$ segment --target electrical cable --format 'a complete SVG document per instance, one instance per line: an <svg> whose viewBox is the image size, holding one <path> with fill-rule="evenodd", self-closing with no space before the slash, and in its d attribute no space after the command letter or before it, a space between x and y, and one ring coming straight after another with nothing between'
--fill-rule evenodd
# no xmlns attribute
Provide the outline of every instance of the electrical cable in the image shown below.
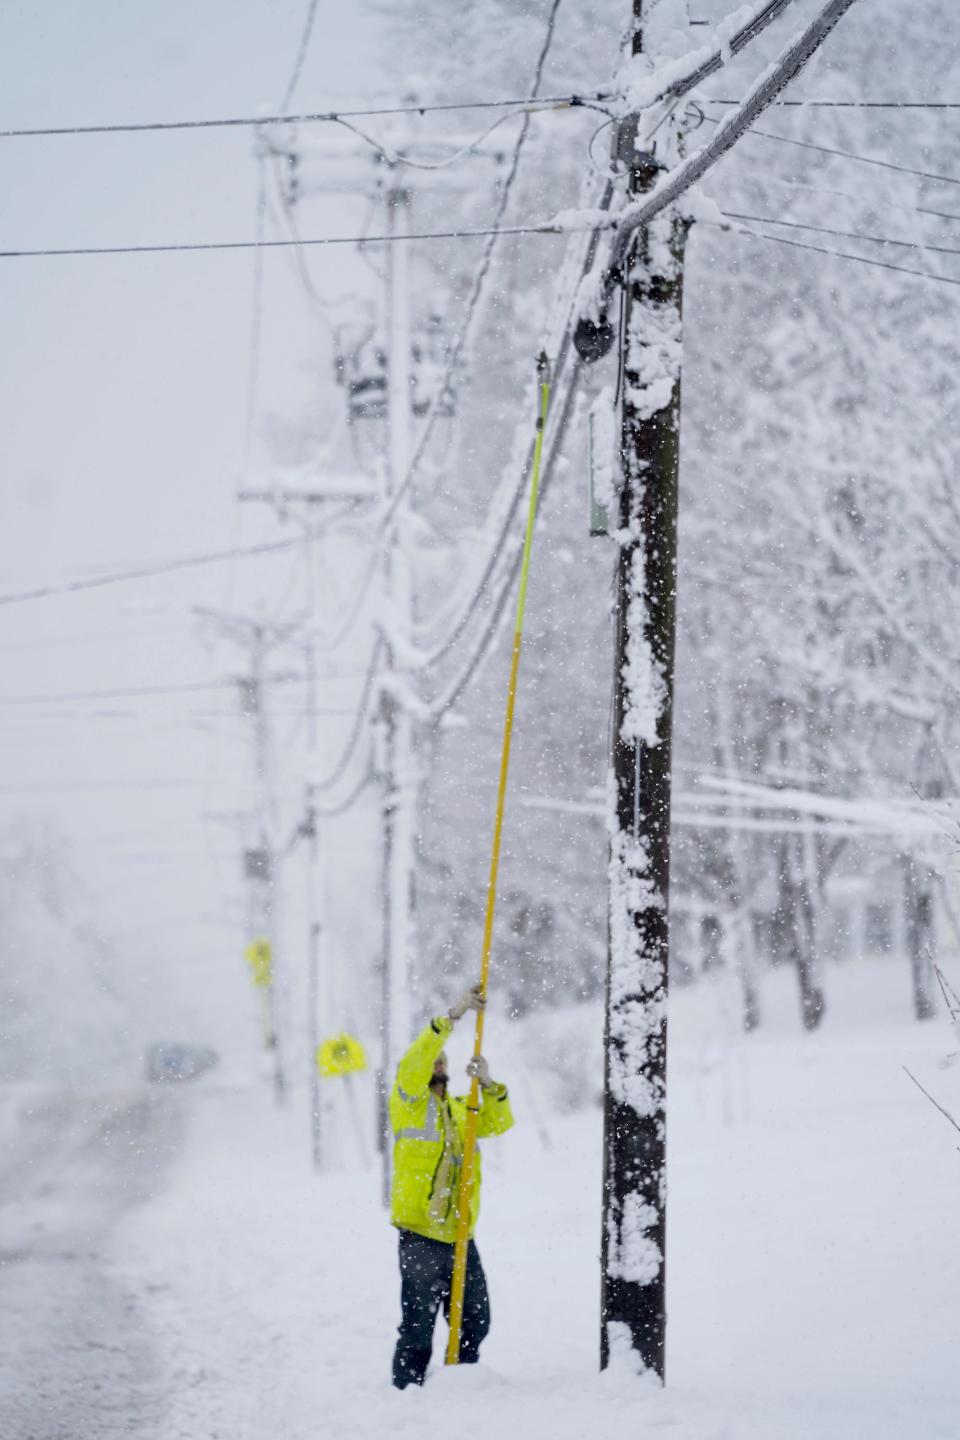
<svg viewBox="0 0 960 1440"><path fill-rule="evenodd" d="M323 780L312 783L314 793L322 793L333 788L346 771L358 744L363 731L363 726L375 682L379 660L385 645L382 635L378 635L373 647L359 701L355 713L354 722L343 751L330 772Z"/></svg>
<svg viewBox="0 0 960 1440"><path fill-rule="evenodd" d="M257 406L263 309L263 248L267 201L266 186L265 159L262 155L258 157L259 172L255 219L255 248L251 295L251 311L244 430L241 470L245 479L249 464Z"/></svg>
<svg viewBox="0 0 960 1440"><path fill-rule="evenodd" d="M246 127L265 127L271 125L321 123L339 124L354 118L419 115L476 109L508 108L518 110L525 108L546 109L583 108L617 99L615 92L601 92L515 99L347 109L336 111L274 114L207 119L54 127L43 127L0 130L0 139L35 138L178 131Z"/></svg>
<svg viewBox="0 0 960 1440"><path fill-rule="evenodd" d="M527 122L530 111L521 108L500 117L477 136L451 155L435 162L419 161L404 153L392 150L381 142L351 122L342 120L340 124L368 145L390 166L401 166L423 171L439 171L455 164L473 152L486 139L500 127L522 114Z"/></svg>
<svg viewBox="0 0 960 1440"><path fill-rule="evenodd" d="M651 104L670 98L680 98L696 88L707 78L716 73L745 48L789 7L793 0L770 0L767 4L761 7L741 29L717 47L710 57L685 75L678 76L646 103Z"/></svg>
<svg viewBox="0 0 960 1440"><path fill-rule="evenodd" d="M680 165L651 196L628 210L618 226L605 272L605 289L611 287L630 248L634 231L680 197L691 185L703 177L740 138L752 120L772 102L790 80L801 71L854 0L829 0L817 17L793 41L772 69L762 74L738 111L709 144ZM496 564L498 545L480 588L474 595L465 614L425 664L436 663L460 635L477 605ZM495 616L480 647L481 658L491 643L517 563L515 555ZM464 674L438 703L438 715L454 703L469 682L475 666ZM572 321L566 328L555 365L555 376L559 376L572 341ZM763 9L764 24L785 6L774 4ZM573 389L570 385L563 410L561 430L572 401ZM678 81L668 94L679 97L684 82ZM758 16L740 33L758 33L751 28L762 18ZM599 228L594 231L593 242L599 241Z"/></svg>
<svg viewBox="0 0 960 1440"><path fill-rule="evenodd" d="M960 102L904 101L847 101L823 99L783 100L776 102L776 108L827 108L850 109L875 109L886 110L893 109L916 110L960 110ZM740 102L727 99L709 97L702 103L726 106L737 106Z"/></svg>
<svg viewBox="0 0 960 1440"><path fill-rule="evenodd" d="M249 558L287 550L302 542L300 536L188 557L152 566L146 566L37 588L30 590L0 594L0 606L27 602L48 597L103 587L114 584L166 575L188 569L240 558Z"/></svg>
<svg viewBox="0 0 960 1440"><path fill-rule="evenodd" d="M497 637L514 583L521 570L523 555L522 547L517 547L513 554L477 645L455 678L431 706L431 718L435 724L458 702L468 687ZM577 356L567 383L566 390L551 431L549 452L544 461L537 512L539 516L563 443L583 365Z"/></svg>
<svg viewBox="0 0 960 1440"><path fill-rule="evenodd" d="M280 108L281 112L287 112L300 79L309 48L318 6L318 0L309 0L308 8L298 50Z"/></svg>
<svg viewBox="0 0 960 1440"><path fill-rule="evenodd" d="M940 211L929 207L906 204L899 200L893 200L876 196L855 195L849 191L830 186L817 185L795 179L785 179L773 176L766 176L767 181L790 190L799 191L818 197L824 197L832 201L839 199L861 207L866 203L872 209L882 209L889 210L898 215L904 211L933 217L956 223L960 221L960 214Z"/></svg>
<svg viewBox="0 0 960 1440"><path fill-rule="evenodd" d="M45 703L65 703L77 701L138 697L159 695L193 693L212 690L233 689L236 683L233 679L179 684L121 688L103 690L32 695L0 696L0 707L7 707ZM302 677L279 677L274 678L274 683L292 683Z"/></svg>
<svg viewBox="0 0 960 1440"><path fill-rule="evenodd" d="M760 74L739 108L720 124L711 140L664 176L649 194L638 198L624 210L611 247L608 266L603 279L602 294L605 302L624 265L628 263L636 233L673 204L716 165L750 129L753 123L777 98L791 81L799 75L856 0L828 0L821 9L784 49L774 64Z"/></svg>
<svg viewBox="0 0 960 1440"><path fill-rule="evenodd" d="M960 286L960 278L946 276L898 265L892 262L878 260L862 256L839 251L763 232L759 232L743 227L729 227L731 231L755 239L766 240L799 249L807 250L836 259L841 259L916 277L936 283ZM728 229L725 225L716 228ZM703 222L711 225L716 222Z"/></svg>
<svg viewBox="0 0 960 1440"><path fill-rule="evenodd" d="M20 603L137 580L154 578L188 569L240 559L247 559L286 551L304 542L304 536L295 536L273 541L260 542L247 546L235 546L222 551L208 552L160 563L40 587L30 590L0 594L0 606ZM337 512L310 532L309 543L314 544L344 513Z"/></svg>
<svg viewBox="0 0 960 1440"><path fill-rule="evenodd" d="M611 249L612 262L608 265L608 275L614 270L631 243L630 236L642 213L644 223L703 176L736 141L743 132L734 128L739 120L745 125L771 103L783 86L801 70L851 4L853 0L831 0L813 22L793 41L772 70L760 77L741 107L741 114L726 126L722 144L712 143L679 168L651 199L636 207L628 226L621 223ZM517 572L518 557L516 551L479 644L458 677L435 703L433 713L436 720L460 698L495 638L511 586ZM582 362L577 359L563 404L550 459L559 453ZM786 6L775 3L766 7L739 35L760 33L754 28L762 20L764 25ZM571 343L572 326L568 325L563 342L564 354ZM686 81L678 81L668 94L681 95ZM552 466L548 463L544 481L545 489ZM724 62L724 55L716 58L716 69Z"/></svg>
<svg viewBox="0 0 960 1440"><path fill-rule="evenodd" d="M925 171L893 162L838 148L761 131L752 128L746 132L747 136L768 140L854 161L945 184L960 185L960 177ZM721 123L714 118L705 115L704 119L709 123L717 125Z"/></svg>
<svg viewBox="0 0 960 1440"><path fill-rule="evenodd" d="M546 222L538 225L505 227L501 229L484 228L425 232L396 235L388 233L365 237L354 235L283 240L174 243L166 244L124 246L43 248L0 251L0 259L38 258L226 251L243 251L259 248L264 250L290 248L296 246L319 246L393 243L414 241L481 238L493 235L565 235L574 232L571 226Z"/></svg>
<svg viewBox="0 0 960 1440"><path fill-rule="evenodd" d="M927 251L934 253L950 255L960 255L960 247L947 247L921 241L911 241L833 228L791 220L759 216L736 212L722 211L728 219L754 223L770 224L822 234L839 238L858 240L864 242Z"/></svg>
<svg viewBox="0 0 960 1440"><path fill-rule="evenodd" d="M427 448L438 416L446 400L450 384L468 340L472 324L493 259L493 254L500 234L509 233L501 226L518 171L521 154L529 131L528 113L515 143L510 166L502 187L493 225L475 278L458 333L450 351L442 380L433 397L406 474L392 498L381 524L381 534L385 533L401 501L412 485ZM532 93L537 94L555 31L556 20L561 0L553 0L534 73Z"/></svg>
<svg viewBox="0 0 960 1440"><path fill-rule="evenodd" d="M525 461L499 525L497 536L490 549L478 580L473 583L470 597L455 622L423 661L423 668L430 668L443 658L462 635L487 590L512 527L527 484L534 451L532 443L527 450ZM555 393L560 385L572 345L576 300L580 285L593 267L603 227L594 226L581 263L578 283L572 294L562 331L552 362L552 380ZM598 208L606 211L612 203L614 194L613 181L607 180ZM548 487L550 463L548 458L540 494ZM566 402L558 408L553 410L563 416L566 412Z"/></svg>
<svg viewBox="0 0 960 1440"><path fill-rule="evenodd" d="M368 769L343 800L333 805L325 807L315 805L313 809L316 816L327 819L334 818L343 814L352 807L355 802L371 782L374 777L372 771Z"/></svg>

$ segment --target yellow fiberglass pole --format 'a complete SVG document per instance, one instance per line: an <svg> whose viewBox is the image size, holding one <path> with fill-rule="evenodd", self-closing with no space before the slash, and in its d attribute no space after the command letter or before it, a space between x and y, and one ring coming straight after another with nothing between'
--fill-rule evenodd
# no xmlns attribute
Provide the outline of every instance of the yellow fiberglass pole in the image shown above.
<svg viewBox="0 0 960 1440"><path fill-rule="evenodd" d="M549 367L546 355L541 353L537 365L539 384L539 406L513 646L509 681L487 896L480 979L481 991L486 995L489 972L501 842L527 588L534 527L537 509L543 443L549 400ZM458 1219L451 1287L447 1364L457 1364L459 1360L467 1255L473 1192L479 1100L479 1082L474 1076L469 1090L463 1155L457 1201ZM476 1017L474 1056L482 1054L484 1015L480 1010Z"/></svg>

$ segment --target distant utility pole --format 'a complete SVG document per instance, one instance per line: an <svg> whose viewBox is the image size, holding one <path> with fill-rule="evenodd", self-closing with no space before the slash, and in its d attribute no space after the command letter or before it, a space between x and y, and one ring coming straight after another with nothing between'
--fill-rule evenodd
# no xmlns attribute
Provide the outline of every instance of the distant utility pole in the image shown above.
<svg viewBox="0 0 960 1440"><path fill-rule="evenodd" d="M403 685L404 651L409 644L413 617L412 573L401 528L405 507L399 507L384 549L382 615L387 641L380 716L384 736L383 813L383 944L381 1006L381 1059L378 1077L379 1123L384 1204L389 1202L390 1131L387 1101L395 1064L409 1042L411 958L414 944L416 819L419 783L413 719ZM410 453L411 407L411 341L409 315L408 244L402 237L409 233L410 190L400 185L391 185L386 192L389 233L395 242L387 245L386 330L388 338L387 385L388 444L385 471L387 504L394 499L408 472Z"/></svg>
<svg viewBox="0 0 960 1440"><path fill-rule="evenodd" d="M270 680L292 677L266 676L265 663L269 650L289 637L296 626L281 627L196 606L196 614L249 651L249 673L238 678L242 713L253 721L255 795L249 844L244 852L244 873L247 895L247 955L254 983L262 997L264 1045L272 1057L274 1095L278 1103L284 1102L286 1089L277 988L277 940L278 878L270 728L264 702L265 689Z"/></svg>
<svg viewBox="0 0 960 1440"><path fill-rule="evenodd" d="M319 846L318 818L312 774L316 759L317 727L317 676L315 646L312 636L307 642L305 651L306 665L308 726L307 747L311 777L306 784L305 813L299 832L307 841L305 887L307 915L307 1039L310 1106L311 1151L314 1168L321 1169L323 1162L323 1118L318 1056L320 1041L320 951L322 928L320 897Z"/></svg>
<svg viewBox="0 0 960 1440"><path fill-rule="evenodd" d="M665 1346L666 1093L671 756L675 639L682 277L685 227L669 209L633 236L618 277L623 288L623 320L620 336L620 484L616 516L617 570L611 773L608 972L606 996L600 1364L605 1369L615 1353L631 1352L663 1379ZM617 157L626 168L631 198L651 190L662 167L643 131L643 116L631 115L620 121L615 142ZM632 54L643 52L643 0L633 0Z"/></svg>

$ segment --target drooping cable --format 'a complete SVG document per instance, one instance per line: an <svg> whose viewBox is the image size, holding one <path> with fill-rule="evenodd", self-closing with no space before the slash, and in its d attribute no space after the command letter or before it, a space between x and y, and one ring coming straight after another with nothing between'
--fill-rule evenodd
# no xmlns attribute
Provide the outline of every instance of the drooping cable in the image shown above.
<svg viewBox="0 0 960 1440"><path fill-rule="evenodd" d="M430 441L436 421L447 399L451 382L470 336L475 315L492 262L497 242L501 235L517 231L503 229L502 223L518 171L521 155L529 132L530 115L528 110L515 143L508 172L502 187L492 229L488 233L488 242L476 273L461 324L449 354L442 379L433 397L406 473L388 507L381 524L381 534L387 529L399 505L414 482ZM547 58L551 47L561 0L553 0L535 69L532 90L534 97L539 90Z"/></svg>
<svg viewBox="0 0 960 1440"><path fill-rule="evenodd" d="M308 9L297 53L280 108L282 115L288 111L301 76L308 53L318 6L318 0L309 0Z"/></svg>

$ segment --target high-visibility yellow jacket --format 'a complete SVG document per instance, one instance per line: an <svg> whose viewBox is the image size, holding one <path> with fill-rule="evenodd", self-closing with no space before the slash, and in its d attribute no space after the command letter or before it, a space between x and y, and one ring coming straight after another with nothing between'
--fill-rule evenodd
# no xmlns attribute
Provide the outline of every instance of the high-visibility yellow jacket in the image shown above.
<svg viewBox="0 0 960 1440"><path fill-rule="evenodd" d="M391 1221L396 1226L433 1239L455 1243L457 1222L457 1186L467 1114L466 1097L441 1098L428 1088L435 1063L453 1026L447 1017L437 1017L420 1034L400 1062L390 1099L390 1121L395 1135L392 1188ZM481 1091L477 1137L502 1134L514 1124L506 1086L495 1085ZM479 1211L481 1173L479 1149L475 1157L470 1230L473 1235Z"/></svg>

